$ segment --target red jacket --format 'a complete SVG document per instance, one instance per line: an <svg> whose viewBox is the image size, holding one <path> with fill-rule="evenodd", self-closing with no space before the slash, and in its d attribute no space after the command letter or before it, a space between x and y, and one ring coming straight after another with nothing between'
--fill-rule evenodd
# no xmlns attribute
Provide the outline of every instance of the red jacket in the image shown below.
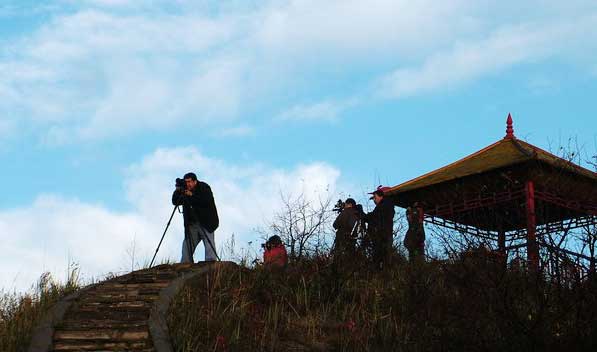
<svg viewBox="0 0 597 352"><path fill-rule="evenodd" d="M270 266L283 267L287 265L288 259L287 252L283 244L272 248L268 250L266 249L264 253L264 258L263 258L265 266Z"/></svg>

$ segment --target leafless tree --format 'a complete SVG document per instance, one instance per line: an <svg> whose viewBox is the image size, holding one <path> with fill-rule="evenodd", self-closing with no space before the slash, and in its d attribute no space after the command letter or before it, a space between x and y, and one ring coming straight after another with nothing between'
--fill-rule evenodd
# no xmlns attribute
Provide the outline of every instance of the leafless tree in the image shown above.
<svg viewBox="0 0 597 352"><path fill-rule="evenodd" d="M304 193L294 196L280 192L282 206L265 229L256 230L265 238L275 235L278 235L290 250L289 257L292 259L299 260L307 256L316 255L329 248L329 241L333 232L331 227L331 223L336 214L332 210L333 204L331 195L328 194L315 200L310 200L305 197Z"/></svg>

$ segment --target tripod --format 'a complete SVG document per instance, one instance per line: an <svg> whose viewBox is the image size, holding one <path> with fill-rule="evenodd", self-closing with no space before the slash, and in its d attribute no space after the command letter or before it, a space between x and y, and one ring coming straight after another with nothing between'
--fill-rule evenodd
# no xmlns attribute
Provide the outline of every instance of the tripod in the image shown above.
<svg viewBox="0 0 597 352"><path fill-rule="evenodd" d="M162 243L166 233L170 225L172 219L175 213L179 206L180 205L176 205L173 210L171 215L168 221L162 236L157 247L150 264L150 267L152 267L156 256Z"/></svg>

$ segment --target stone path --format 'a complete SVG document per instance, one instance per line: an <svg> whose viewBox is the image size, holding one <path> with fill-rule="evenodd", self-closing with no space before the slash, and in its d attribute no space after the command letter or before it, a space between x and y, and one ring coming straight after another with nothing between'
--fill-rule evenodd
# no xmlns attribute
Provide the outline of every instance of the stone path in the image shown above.
<svg viewBox="0 0 597 352"><path fill-rule="evenodd" d="M170 301L187 280L212 268L232 263L213 263L162 265L134 272L93 285L70 297L66 298L62 306L58 305L47 321L40 326L34 335L29 352L55 351L171 351L165 321L165 317Z"/></svg>

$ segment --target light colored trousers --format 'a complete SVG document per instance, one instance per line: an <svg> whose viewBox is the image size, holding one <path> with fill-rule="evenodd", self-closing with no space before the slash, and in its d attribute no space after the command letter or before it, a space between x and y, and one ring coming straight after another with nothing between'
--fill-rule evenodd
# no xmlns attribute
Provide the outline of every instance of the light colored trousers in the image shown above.
<svg viewBox="0 0 597 352"><path fill-rule="evenodd" d="M209 232L202 226L198 223L195 223L185 227L185 238L182 244L182 254L181 263L193 263L193 253L200 242L203 241L205 249L205 261L215 261L217 258L215 250L214 232Z"/></svg>

